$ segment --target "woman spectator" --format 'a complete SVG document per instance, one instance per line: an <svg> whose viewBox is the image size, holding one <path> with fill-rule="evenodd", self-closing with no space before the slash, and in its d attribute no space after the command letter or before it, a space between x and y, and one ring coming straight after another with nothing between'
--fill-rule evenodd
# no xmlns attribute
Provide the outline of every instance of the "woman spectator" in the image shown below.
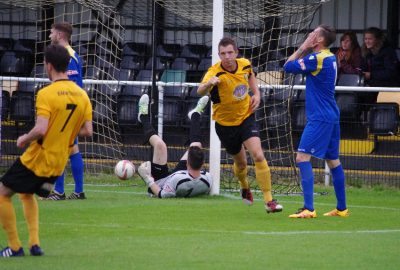
<svg viewBox="0 0 400 270"><path fill-rule="evenodd" d="M378 86L388 87L393 86L398 86L397 75L397 57L394 49L389 46L381 29L374 27L369 27L364 33L364 44L362 48L363 61L361 66L364 76L366 85L373 87Z"/></svg>
<svg viewBox="0 0 400 270"><path fill-rule="evenodd" d="M340 46L336 54L338 66L338 74L360 74L360 69L362 57L361 56L361 49L356 36L357 35L353 32L350 31L343 34L340 39Z"/></svg>
<svg viewBox="0 0 400 270"><path fill-rule="evenodd" d="M382 30L375 27L369 27L364 33L364 43L362 47L362 55L363 57L361 67L363 73L366 86L377 87L391 87L399 85L398 81L397 68L398 62L396 54L393 48L391 48L386 40ZM367 93L363 93L359 96L360 102L368 107L368 104L374 104L377 100L378 92L369 92Z"/></svg>

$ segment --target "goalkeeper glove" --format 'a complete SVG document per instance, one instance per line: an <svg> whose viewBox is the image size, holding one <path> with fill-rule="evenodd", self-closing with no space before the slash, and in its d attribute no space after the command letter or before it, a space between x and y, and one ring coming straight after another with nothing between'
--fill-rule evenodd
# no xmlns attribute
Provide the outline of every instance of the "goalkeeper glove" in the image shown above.
<svg viewBox="0 0 400 270"><path fill-rule="evenodd" d="M146 161L139 166L138 171L138 172L142 179L146 184L149 188L152 184L156 183L154 181L154 179L151 175L151 163L150 161Z"/></svg>

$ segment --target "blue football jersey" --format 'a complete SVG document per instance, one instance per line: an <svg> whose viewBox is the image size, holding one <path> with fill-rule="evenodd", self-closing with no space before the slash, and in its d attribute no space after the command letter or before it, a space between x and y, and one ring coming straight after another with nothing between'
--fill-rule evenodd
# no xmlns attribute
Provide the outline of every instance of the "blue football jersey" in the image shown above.
<svg viewBox="0 0 400 270"><path fill-rule="evenodd" d="M330 52L329 49L325 49L318 52L312 53L302 58L287 62L284 67L285 72L297 74L305 74L306 78L306 115L308 121L319 121L333 123L339 123L339 110L335 98L335 87L337 75L337 64L335 55Z"/></svg>
<svg viewBox="0 0 400 270"><path fill-rule="evenodd" d="M67 71L68 78L73 81L79 86L82 88L83 86L82 65L82 63L81 59L77 53L73 50L71 46L67 46L66 48L71 56Z"/></svg>

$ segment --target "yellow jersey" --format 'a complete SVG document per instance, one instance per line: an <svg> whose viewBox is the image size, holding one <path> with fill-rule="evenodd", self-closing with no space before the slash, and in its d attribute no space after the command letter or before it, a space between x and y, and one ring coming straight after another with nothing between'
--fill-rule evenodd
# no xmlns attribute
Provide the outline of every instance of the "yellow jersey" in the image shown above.
<svg viewBox="0 0 400 270"><path fill-rule="evenodd" d="M210 96L213 103L212 110L213 108L213 119L219 124L225 126L238 126L247 118L252 114L250 107L249 83L248 80L252 73L252 69L250 61L244 58L236 58L237 68L234 72L229 72L223 68L220 61L209 68L203 78L202 83L206 83L211 78L215 76L220 79L220 83L213 87L210 92Z"/></svg>
<svg viewBox="0 0 400 270"><path fill-rule="evenodd" d="M47 132L41 139L31 142L26 151L22 154L21 159L22 164L40 177L50 177L62 175L70 153L70 148L73 146L74 140L78 134L84 122L92 120L92 107L88 96L85 91L72 81L68 80L58 80L40 90L37 95L36 104L36 115L49 119Z"/></svg>

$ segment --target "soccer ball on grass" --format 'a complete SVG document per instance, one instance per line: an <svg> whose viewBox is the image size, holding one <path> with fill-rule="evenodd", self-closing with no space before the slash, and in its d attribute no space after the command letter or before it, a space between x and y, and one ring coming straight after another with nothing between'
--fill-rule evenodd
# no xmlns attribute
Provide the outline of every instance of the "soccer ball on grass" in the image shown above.
<svg viewBox="0 0 400 270"><path fill-rule="evenodd" d="M132 177L135 172L135 165L131 162L128 160L120 160L116 165L114 170L115 174L118 178L122 180L126 180Z"/></svg>

